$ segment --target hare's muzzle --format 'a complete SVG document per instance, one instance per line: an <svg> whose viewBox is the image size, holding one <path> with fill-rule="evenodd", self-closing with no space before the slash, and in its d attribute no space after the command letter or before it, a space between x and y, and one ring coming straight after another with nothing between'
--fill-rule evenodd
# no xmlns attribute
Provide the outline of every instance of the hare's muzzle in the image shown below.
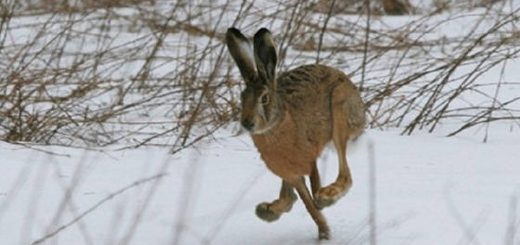
<svg viewBox="0 0 520 245"><path fill-rule="evenodd" d="M241 121L242 126L247 130L250 131L254 128L255 125L253 121L248 119L245 119Z"/></svg>

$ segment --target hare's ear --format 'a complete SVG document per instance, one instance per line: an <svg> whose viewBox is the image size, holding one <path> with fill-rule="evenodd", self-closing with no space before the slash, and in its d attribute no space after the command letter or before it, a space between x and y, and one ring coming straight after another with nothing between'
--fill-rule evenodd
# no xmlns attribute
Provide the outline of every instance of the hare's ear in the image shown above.
<svg viewBox="0 0 520 245"><path fill-rule="evenodd" d="M232 27L227 30L226 35L225 41L229 51L234 60L238 67L242 76L247 84L255 81L257 76L254 61L252 49L250 44L247 38L236 28Z"/></svg>
<svg viewBox="0 0 520 245"><path fill-rule="evenodd" d="M275 79L275 71L277 60L277 56L275 47L272 39L271 32L265 28L261 28L254 36L254 53L255 57L256 65L260 79L276 88Z"/></svg>

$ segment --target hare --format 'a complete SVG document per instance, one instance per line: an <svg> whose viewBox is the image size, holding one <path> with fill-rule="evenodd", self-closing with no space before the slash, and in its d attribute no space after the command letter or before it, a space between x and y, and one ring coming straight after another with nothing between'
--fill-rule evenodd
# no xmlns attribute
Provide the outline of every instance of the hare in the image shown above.
<svg viewBox="0 0 520 245"><path fill-rule="evenodd" d="M229 51L237 65L246 85L245 89L241 93L241 124L250 134L255 145L268 168L282 179L281 191L277 200L259 204L256 208L256 214L260 219L270 222L278 219L285 212L289 212L297 198L294 192L296 190L317 226L319 239L329 239L329 227L320 209L331 205L347 193L352 185L352 180L346 157L347 142L361 134L365 126L365 111L364 104L356 87L344 73L336 69L322 65L305 65L277 75L275 69L277 62L277 55L270 31L263 27L253 37L253 50L249 41L237 28L228 28L225 41ZM327 143L333 141L339 160L339 173L335 182L325 187L321 187L319 173L316 164L317 159ZM307 189L304 176L310 176L312 193Z"/></svg>

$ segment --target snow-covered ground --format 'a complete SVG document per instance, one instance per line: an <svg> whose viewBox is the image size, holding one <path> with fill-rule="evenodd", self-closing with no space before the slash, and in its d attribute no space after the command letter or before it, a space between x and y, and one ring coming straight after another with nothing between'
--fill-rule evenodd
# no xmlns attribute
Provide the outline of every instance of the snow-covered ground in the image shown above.
<svg viewBox="0 0 520 245"><path fill-rule="evenodd" d="M221 136L175 155L169 155L165 149L149 148L119 151L100 151L52 147L34 147L30 149L23 146L0 143L0 236L1 244L28 244L57 230L57 234L44 244L122 244L128 241L132 244L312 244L318 243L316 227L299 200L291 211L272 224L257 219L253 211L257 203L271 200L278 195L280 180L265 168L247 135L232 137L220 131ZM512 201L520 196L520 144L518 132L494 132L488 143L482 143L481 138L469 136L446 137L436 134L417 134L410 136L401 136L394 131L369 130L351 149L348 156L354 179L354 187L341 201L324 211L332 231L332 239L322 244L368 244L368 183L369 163L368 142L372 141L375 146L377 193L377 238L380 244L503 244L511 234L519 233L519 211ZM336 159L333 150L329 148L319 162L323 182L330 182L336 175ZM162 177L146 179L159 174L166 174ZM517 232L508 232L511 227Z"/></svg>

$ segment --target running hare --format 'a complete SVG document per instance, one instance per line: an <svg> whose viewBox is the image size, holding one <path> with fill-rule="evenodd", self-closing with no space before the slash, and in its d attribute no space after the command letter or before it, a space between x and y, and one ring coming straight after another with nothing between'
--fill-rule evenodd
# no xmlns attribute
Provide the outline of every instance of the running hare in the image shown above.
<svg viewBox="0 0 520 245"><path fill-rule="evenodd" d="M241 125L250 132L253 141L266 165L273 173L282 178L282 184L279 198L273 201L259 204L256 208L256 213L259 218L270 222L278 219L282 213L289 211L297 198L293 190L296 189L306 208L317 225L320 239L329 239L329 229L326 221L319 209L330 206L347 193L352 184L351 174L347 165L346 152L347 141L360 135L365 127L364 104L355 86L344 73L336 69L322 65L305 65L284 73L275 74L277 55L270 31L264 28L260 29L253 37L253 50L248 40L236 27L227 30L225 42L245 81L246 87L241 94ZM322 188L316 162L325 145L331 140L334 144L339 160L339 173L335 182ZM304 176L310 175L312 195L306 186Z"/></svg>

